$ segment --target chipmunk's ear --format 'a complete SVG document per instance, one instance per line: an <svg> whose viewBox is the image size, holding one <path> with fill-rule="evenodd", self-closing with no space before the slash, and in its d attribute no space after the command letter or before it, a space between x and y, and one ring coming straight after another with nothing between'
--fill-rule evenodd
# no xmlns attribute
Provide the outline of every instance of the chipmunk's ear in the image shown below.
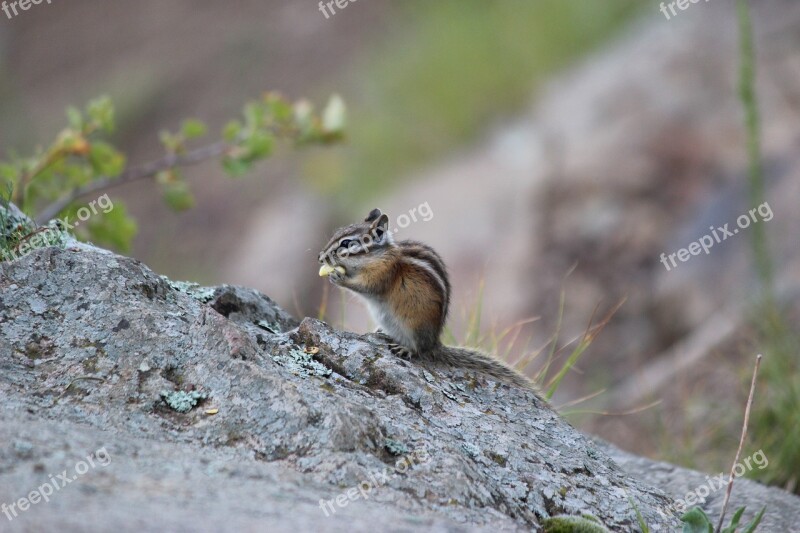
<svg viewBox="0 0 800 533"><path fill-rule="evenodd" d="M381 217L382 213L380 209L379 208L375 208L368 214L364 221L367 222L373 222Z"/></svg>
<svg viewBox="0 0 800 533"><path fill-rule="evenodd" d="M375 219L371 221L370 232L374 235L376 239L381 240L388 231L389 217L385 214L381 214L379 210L375 209L373 213L377 211L378 215Z"/></svg>

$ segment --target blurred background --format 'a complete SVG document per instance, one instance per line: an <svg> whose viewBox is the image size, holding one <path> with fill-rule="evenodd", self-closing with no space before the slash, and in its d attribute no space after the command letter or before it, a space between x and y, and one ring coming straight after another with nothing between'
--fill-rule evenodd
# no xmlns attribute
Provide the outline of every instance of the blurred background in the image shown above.
<svg viewBox="0 0 800 533"><path fill-rule="evenodd" d="M204 120L217 133L244 103L268 90L323 103L332 92L341 95L348 107L347 142L331 147L283 150L242 179L229 179L215 161L186 170L197 207L179 214L169 210L156 187L141 182L113 190L112 200L124 200L140 226L130 254L168 277L207 284L241 284L259 289L297 316L318 316L357 332L372 328L360 304L317 278L317 253L335 227L361 219L376 205L395 218L425 204L433 216L402 229L398 237L422 240L439 251L449 266L454 288L450 334L457 342L474 341L535 373L543 368L554 344L552 369L563 363L592 324L598 324L622 302L560 386L554 402L579 427L637 453L709 471L726 469L736 448L754 354L773 354L762 375L749 447L764 450L774 466L755 475L797 491L800 429L789 438L787 427L800 426L800 381L791 334L798 323L800 186L800 4L791 0L763 0L754 6L767 199L775 218L765 222L785 338L765 333L751 304L756 281L748 230L667 272L659 255L673 253L756 206L748 202L744 117L738 93L739 37L733 2L701 2L667 19L656 2L559 0L357 1L326 18L315 1L212 0L75 0L38 5L10 20L0 17L0 154L29 153L50 142L66 123L64 109L105 93L118 106L114 143L128 154L132 167L162 155L158 133L192 117Z"/></svg>

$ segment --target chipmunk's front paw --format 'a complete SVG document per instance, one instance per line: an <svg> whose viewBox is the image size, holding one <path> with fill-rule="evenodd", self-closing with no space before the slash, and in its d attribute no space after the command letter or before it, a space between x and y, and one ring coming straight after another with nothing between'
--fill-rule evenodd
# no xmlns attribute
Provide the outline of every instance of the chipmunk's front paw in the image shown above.
<svg viewBox="0 0 800 533"><path fill-rule="evenodd" d="M378 339L382 341L387 344L396 344L395 340L390 336L379 328L373 333Z"/></svg>
<svg viewBox="0 0 800 533"><path fill-rule="evenodd" d="M409 361L415 356L414 352L405 347L395 343L390 343L388 346L392 354L402 359Z"/></svg>
<svg viewBox="0 0 800 533"><path fill-rule="evenodd" d="M322 277L328 277L332 283L336 284L340 284L346 277L346 271L344 267L340 266L332 266L326 263L320 267L319 275Z"/></svg>

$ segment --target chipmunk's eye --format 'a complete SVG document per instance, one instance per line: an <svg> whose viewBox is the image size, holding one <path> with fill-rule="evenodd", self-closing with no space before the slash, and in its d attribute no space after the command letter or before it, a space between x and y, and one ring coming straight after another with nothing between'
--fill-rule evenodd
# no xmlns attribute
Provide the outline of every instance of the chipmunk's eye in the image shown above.
<svg viewBox="0 0 800 533"><path fill-rule="evenodd" d="M339 243L339 247L341 247L348 248L352 242L352 240L350 239L345 239Z"/></svg>

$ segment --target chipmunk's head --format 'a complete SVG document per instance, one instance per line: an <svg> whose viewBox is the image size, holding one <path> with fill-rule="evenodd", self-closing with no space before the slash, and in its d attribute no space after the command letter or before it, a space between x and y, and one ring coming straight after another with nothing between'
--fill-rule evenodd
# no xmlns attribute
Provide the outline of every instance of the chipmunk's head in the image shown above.
<svg viewBox="0 0 800 533"><path fill-rule="evenodd" d="M325 277L330 277L331 281L335 283L340 280L354 275L373 259L384 252L393 245L388 227L389 217L376 208L371 211L363 222L349 225L338 229L320 253L318 259L321 265L319 275Z"/></svg>

